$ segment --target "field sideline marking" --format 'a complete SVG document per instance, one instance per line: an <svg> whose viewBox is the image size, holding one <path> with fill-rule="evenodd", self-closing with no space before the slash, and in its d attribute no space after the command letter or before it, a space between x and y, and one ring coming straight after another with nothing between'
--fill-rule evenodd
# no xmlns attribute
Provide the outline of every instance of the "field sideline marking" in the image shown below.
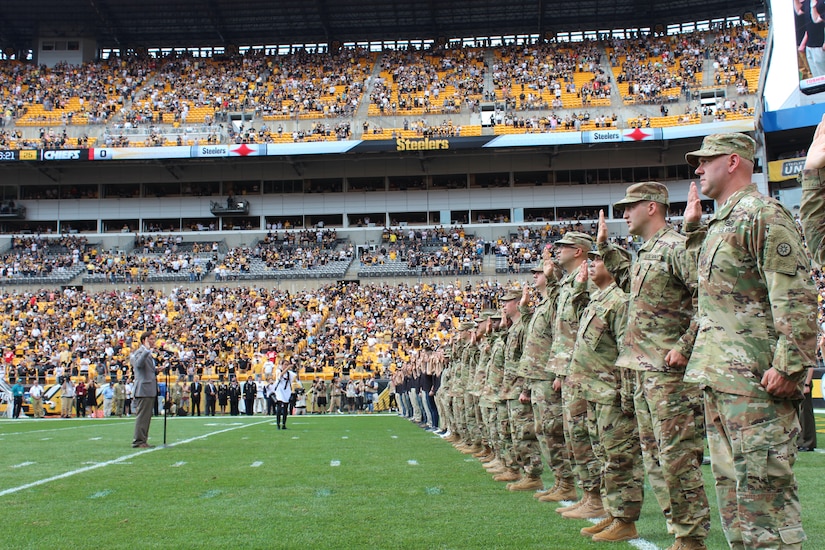
<svg viewBox="0 0 825 550"><path fill-rule="evenodd" d="M122 463L131 458L157 451L164 447L156 447L154 448L137 451L109 461L98 463L43 479L19 486L0 491L0 497L69 477L107 466ZM168 444L166 447L172 447L207 438L211 436L239 429L269 422L271 419L261 421L240 426L234 425L225 429L216 431Z"/></svg>
<svg viewBox="0 0 825 550"><path fill-rule="evenodd" d="M23 435L35 434L36 433L51 432L67 430L74 430L83 428L100 427L115 426L122 423L116 422L96 422L95 424L91 423L74 426L67 426L52 428L47 428L29 431L19 432L8 432L4 433L0 432L0 436Z"/></svg>

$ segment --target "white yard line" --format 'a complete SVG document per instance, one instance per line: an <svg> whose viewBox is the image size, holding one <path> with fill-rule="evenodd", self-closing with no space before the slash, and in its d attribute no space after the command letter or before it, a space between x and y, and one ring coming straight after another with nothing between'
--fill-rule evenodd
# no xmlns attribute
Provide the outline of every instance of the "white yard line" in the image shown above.
<svg viewBox="0 0 825 550"><path fill-rule="evenodd" d="M96 428L108 426L115 426L122 423L116 422L89 422L74 426L67 426L52 428L41 429L23 432L14 432L0 433L0 436L25 435L48 432L53 432L69 430L75 430L83 428ZM60 422L56 418L53 422ZM133 418L131 422L134 422ZM51 420L47 421L51 423Z"/></svg>
<svg viewBox="0 0 825 550"><path fill-rule="evenodd" d="M0 491L0 497L12 494L48 483L111 465L123 463L128 460L135 457L162 449L164 447L156 447L133 452L115 459L86 466L81 468L29 483ZM172 447L207 438L211 436L243 428L265 423L270 422L270 418L258 422L242 425L234 425L225 429L212 432L187 439L168 444L167 447Z"/></svg>

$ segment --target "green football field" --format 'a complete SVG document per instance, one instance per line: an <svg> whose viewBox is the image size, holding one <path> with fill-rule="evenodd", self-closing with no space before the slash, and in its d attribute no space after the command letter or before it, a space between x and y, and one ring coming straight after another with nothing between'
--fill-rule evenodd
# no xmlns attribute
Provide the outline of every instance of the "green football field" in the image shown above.
<svg viewBox="0 0 825 550"><path fill-rule="evenodd" d="M0 505L3 528L1 548L185 548L458 549L523 548L562 549L604 547L577 534L588 522L565 520L553 512L555 505L537 502L530 493L509 493L502 483L494 482L477 461L456 451L450 444L395 415L290 417L287 431L277 431L272 417L169 418L166 448L131 449L132 419L0 421ZM825 505L825 497L820 487L825 455L818 453L800 453L797 469L809 548L825 548L825 520L819 512ZM617 548L664 549L672 542L651 492L647 490L643 515L637 526L642 539L611 546ZM727 547L720 529L714 494L710 491L713 523L709 549ZM162 444L163 418L153 419L150 443ZM705 467L710 488L710 467Z"/></svg>

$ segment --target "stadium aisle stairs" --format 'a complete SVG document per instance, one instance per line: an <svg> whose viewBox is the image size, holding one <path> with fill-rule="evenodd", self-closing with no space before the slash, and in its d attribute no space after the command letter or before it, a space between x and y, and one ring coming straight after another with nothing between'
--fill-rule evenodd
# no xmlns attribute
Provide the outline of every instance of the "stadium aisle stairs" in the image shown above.
<svg viewBox="0 0 825 550"><path fill-rule="evenodd" d="M610 64L610 58L604 47L600 47L601 59L600 67L604 70L606 74L610 76L611 96L611 105L623 105L623 97L617 82L615 74Z"/></svg>
<svg viewBox="0 0 825 550"><path fill-rule="evenodd" d="M383 52L377 56L374 62L372 72L370 76L370 85L364 91L361 97L360 103L354 115L354 119L363 121L368 119L368 114L370 103L370 95L374 88L376 79L380 76L381 72ZM352 139L362 138L363 130L361 124L353 124L352 129L353 134Z"/></svg>
<svg viewBox="0 0 825 550"><path fill-rule="evenodd" d="M483 93L494 95L495 93L495 87L493 79L493 71L490 69L495 65L496 61L493 49L485 49L484 59L485 63L488 68L485 72L483 83Z"/></svg>
<svg viewBox="0 0 825 550"><path fill-rule="evenodd" d="M711 87L715 85L715 73L713 65L714 61L713 58L705 58L703 66L703 78L702 87ZM706 50L708 50L712 41L714 42L718 36L709 34L706 38Z"/></svg>

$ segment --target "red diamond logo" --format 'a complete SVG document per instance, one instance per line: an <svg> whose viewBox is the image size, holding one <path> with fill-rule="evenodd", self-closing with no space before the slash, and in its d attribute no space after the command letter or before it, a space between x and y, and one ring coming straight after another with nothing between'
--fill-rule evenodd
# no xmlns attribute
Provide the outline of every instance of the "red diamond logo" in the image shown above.
<svg viewBox="0 0 825 550"><path fill-rule="evenodd" d="M250 147L246 144L242 144L238 146L233 148L229 151L233 154L241 156L247 156L256 152L253 148Z"/></svg>
<svg viewBox="0 0 825 550"><path fill-rule="evenodd" d="M644 140L652 136L652 132L650 133L646 132L639 128L635 128L632 132L624 134L624 139L629 139L635 141L639 141Z"/></svg>

